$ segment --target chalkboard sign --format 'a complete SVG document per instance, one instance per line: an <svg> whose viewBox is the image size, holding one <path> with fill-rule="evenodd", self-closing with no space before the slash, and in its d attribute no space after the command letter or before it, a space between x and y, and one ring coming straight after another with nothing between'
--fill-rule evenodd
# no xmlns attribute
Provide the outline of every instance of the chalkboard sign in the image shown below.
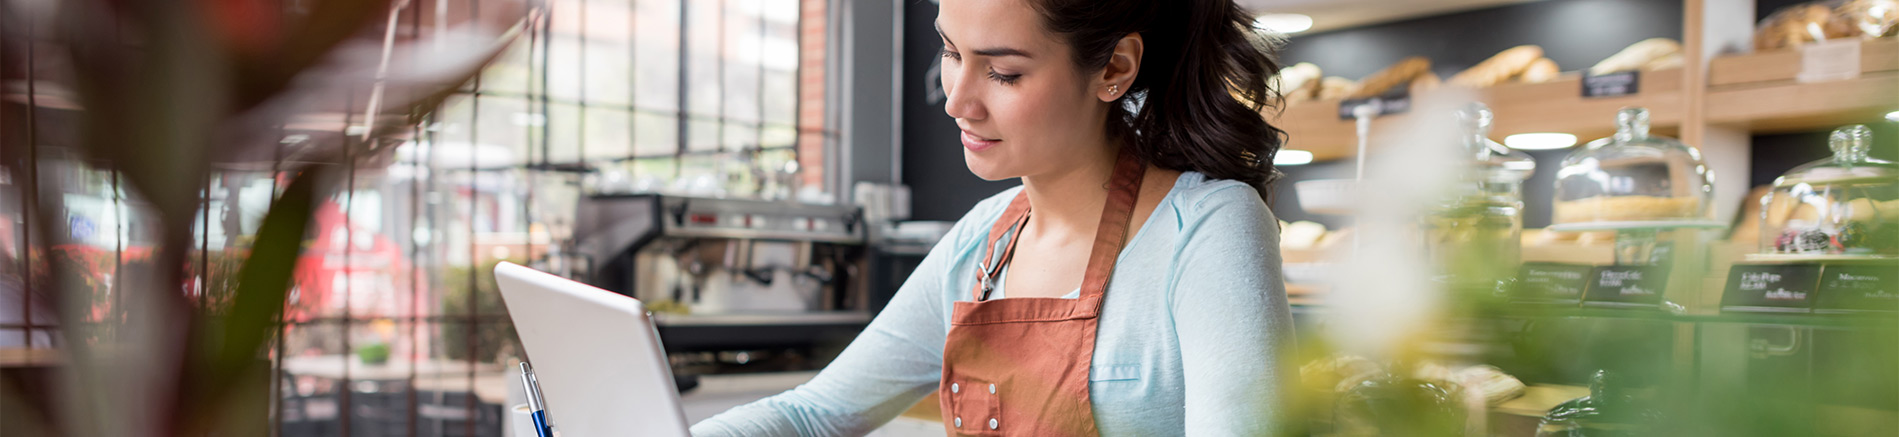
<svg viewBox="0 0 1899 437"><path fill-rule="evenodd" d="M1899 312L1899 267L1888 265L1828 265L1823 270L1819 284L1819 296L1815 312L1837 313L1842 312Z"/></svg>
<svg viewBox="0 0 1899 437"><path fill-rule="evenodd" d="M1340 119L1348 121L1356 120L1355 111L1358 106L1374 105L1376 109L1374 117L1379 116L1407 112L1411 105L1408 87L1400 86L1397 90L1377 97L1345 100L1340 102L1338 113Z"/></svg>
<svg viewBox="0 0 1899 437"><path fill-rule="evenodd" d="M1750 265L1742 264L1731 267L1721 304L1724 311L1761 312L1807 312L1812 309L1822 267L1814 264L1778 264Z"/></svg>
<svg viewBox="0 0 1899 437"><path fill-rule="evenodd" d="M1664 266L1648 266L1620 265L1596 267L1592 273L1591 281L1585 294L1584 305L1621 307L1634 306L1644 307L1659 306L1663 301L1663 296L1668 280L1669 269Z"/></svg>
<svg viewBox="0 0 1899 437"><path fill-rule="evenodd" d="M1639 71L1627 71L1597 75L1585 74L1581 82L1581 92L1583 98L1599 98L1629 96L1639 93Z"/></svg>
<svg viewBox="0 0 1899 437"><path fill-rule="evenodd" d="M1579 302L1592 279L1593 266L1550 263L1525 263L1521 268L1513 300L1534 303L1564 303L1573 304Z"/></svg>

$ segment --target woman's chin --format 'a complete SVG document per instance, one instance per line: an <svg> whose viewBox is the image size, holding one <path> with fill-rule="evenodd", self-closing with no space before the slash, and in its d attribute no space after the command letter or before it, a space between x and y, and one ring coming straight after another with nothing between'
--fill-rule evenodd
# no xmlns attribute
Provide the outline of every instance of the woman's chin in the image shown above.
<svg viewBox="0 0 1899 437"><path fill-rule="evenodd" d="M983 156L965 149L964 153L966 166L975 176L988 181L995 181L1017 177L1000 163L993 162L994 158Z"/></svg>

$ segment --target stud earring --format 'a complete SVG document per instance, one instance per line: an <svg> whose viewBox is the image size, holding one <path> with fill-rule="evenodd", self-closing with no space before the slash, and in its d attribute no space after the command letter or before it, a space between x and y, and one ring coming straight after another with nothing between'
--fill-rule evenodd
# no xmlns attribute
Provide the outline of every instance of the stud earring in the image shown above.
<svg viewBox="0 0 1899 437"><path fill-rule="evenodd" d="M1108 89L1111 96L1115 96L1118 95L1118 84L1111 84Z"/></svg>

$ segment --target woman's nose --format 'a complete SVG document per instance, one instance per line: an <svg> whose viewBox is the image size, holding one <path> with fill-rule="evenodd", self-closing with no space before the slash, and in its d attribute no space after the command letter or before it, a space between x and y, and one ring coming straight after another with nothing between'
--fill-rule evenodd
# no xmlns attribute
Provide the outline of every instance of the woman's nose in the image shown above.
<svg viewBox="0 0 1899 437"><path fill-rule="evenodd" d="M946 94L945 111L952 118L971 120L981 120L986 118L986 109L980 99L981 94L980 89L982 84L967 82L965 78L970 76L961 73L961 65L945 63L942 76L944 90Z"/></svg>

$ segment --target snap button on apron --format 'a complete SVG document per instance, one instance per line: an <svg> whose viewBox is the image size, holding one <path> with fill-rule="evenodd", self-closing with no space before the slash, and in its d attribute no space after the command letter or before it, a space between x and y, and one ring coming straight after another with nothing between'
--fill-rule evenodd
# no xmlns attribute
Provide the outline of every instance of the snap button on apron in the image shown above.
<svg viewBox="0 0 1899 437"><path fill-rule="evenodd" d="M976 269L978 276L969 300L955 302L944 347L942 375L938 388L953 394L938 397L950 435L967 436L982 427L982 421L965 430L960 416L987 417L988 435L1085 437L1098 435L1089 392L1089 376L1102 304L1114 264L1131 233L1131 219L1146 166L1125 147L1116 162L1078 298L989 298L1031 214L1027 192L1019 192L992 226ZM968 379L989 387L990 398L960 396L960 385L957 381ZM989 381L1026 382L1012 385L1009 403L1001 402L998 384ZM1011 418L1011 432L999 432L1001 417ZM1048 341L1023 342L1024 337Z"/></svg>

